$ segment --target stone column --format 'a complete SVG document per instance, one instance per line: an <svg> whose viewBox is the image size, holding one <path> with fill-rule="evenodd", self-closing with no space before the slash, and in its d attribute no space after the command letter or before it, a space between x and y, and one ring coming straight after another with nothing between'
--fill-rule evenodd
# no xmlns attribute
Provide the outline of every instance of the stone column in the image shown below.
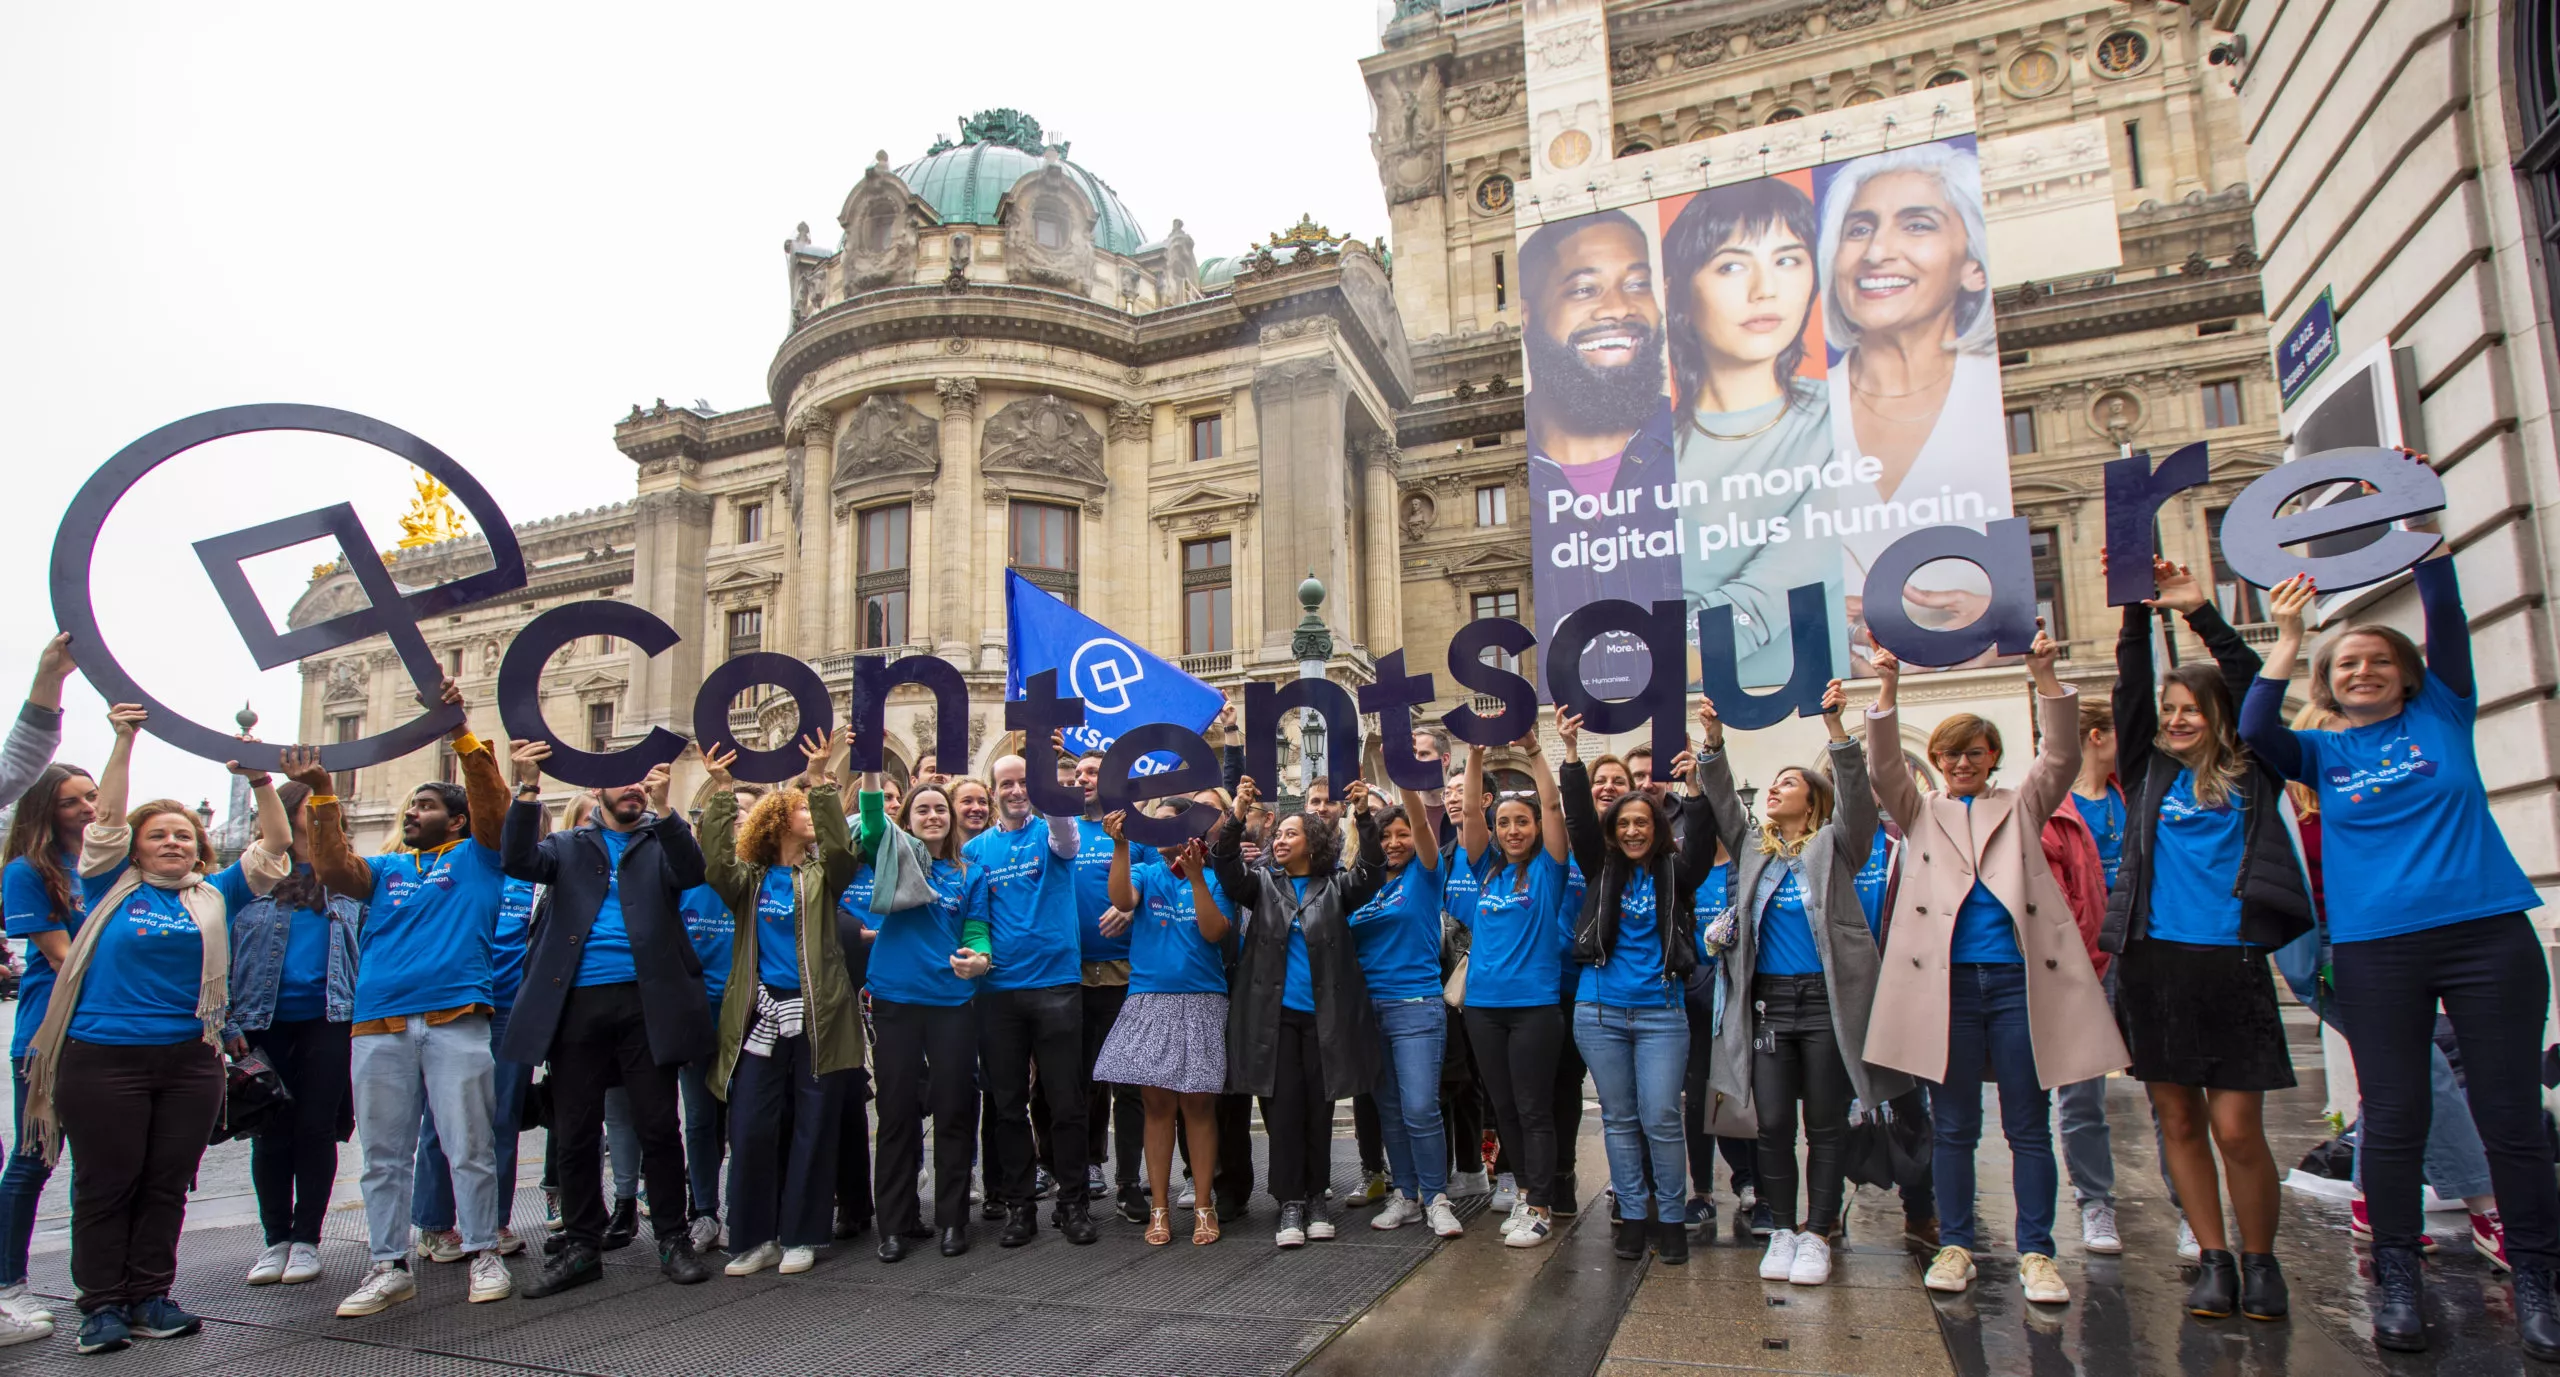
<svg viewBox="0 0 2560 1377"><path fill-rule="evenodd" d="M1148 404L1122 401L1110 407L1106 424L1105 468L1113 491L1121 495L1116 512L1096 500L1086 502L1087 530L1101 539L1084 547L1086 609L1114 627L1139 628L1154 646L1181 649L1179 547L1169 562L1174 571L1169 585L1161 573L1169 561L1148 558L1144 523L1154 408ZM1174 589L1168 616L1165 590Z"/></svg>
<svg viewBox="0 0 2560 1377"><path fill-rule="evenodd" d="M647 658L632 650L631 693L627 701L634 720L617 724L617 735L662 725L690 737L693 699L704 672L706 637L699 633L706 603L705 560L711 534L712 498L690 484L693 466L685 464L673 484L640 493L636 498L632 601L686 633L679 642L660 655Z"/></svg>
<svg viewBox="0 0 2560 1377"><path fill-rule="evenodd" d="M1310 575L1335 588L1349 585L1351 526L1344 447L1345 390L1331 354L1312 354L1266 364L1256 369L1254 393L1259 439L1259 484L1265 507L1263 571L1258 597L1262 612L1261 660L1287 660L1290 631L1301 611L1294 591L1299 580Z"/></svg>
<svg viewBox="0 0 2560 1377"><path fill-rule="evenodd" d="M813 408L792 421L789 442L797 451L787 456L787 518L791 523L785 555L786 577L782 593L793 605L789 639L770 646L805 659L817 659L832 648L827 617L837 591L831 567L835 520L828 492L833 470L835 416L822 408Z"/></svg>
<svg viewBox="0 0 2560 1377"><path fill-rule="evenodd" d="M974 629L987 621L970 574L975 553L970 526L974 505L958 498L948 502L935 501L911 515L911 522L929 513L933 524L930 614L931 638L936 654L965 670L975 668ZM939 485L962 495L975 488L976 414L979 390L974 378L945 377L934 383L943 410L939 433L942 461ZM911 638L925 639L911 619Z"/></svg>
<svg viewBox="0 0 2560 1377"><path fill-rule="evenodd" d="M1362 640L1374 658L1402 645L1397 505L1397 474L1400 456L1391 437L1382 434L1366 438L1360 446L1362 494Z"/></svg>

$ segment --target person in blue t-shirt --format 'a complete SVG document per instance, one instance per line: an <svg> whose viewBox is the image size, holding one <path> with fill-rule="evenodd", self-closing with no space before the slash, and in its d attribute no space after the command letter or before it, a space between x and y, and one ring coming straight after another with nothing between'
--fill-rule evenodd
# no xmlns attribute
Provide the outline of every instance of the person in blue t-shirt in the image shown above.
<svg viewBox="0 0 2560 1377"><path fill-rule="evenodd" d="M52 1313L26 1289L28 1258L40 1199L51 1172L42 1155L23 1150L30 1142L24 1118L26 1053L46 1010L56 970L67 954L85 908L78 868L82 835L96 816L97 782L79 766L59 762L47 767L16 805L8 835L6 867L0 871L0 910L5 910L7 937L26 939L10 1054L14 1087L12 1150L0 1175L0 1345L37 1340L52 1333Z"/></svg>
<svg viewBox="0 0 2560 1377"><path fill-rule="evenodd" d="M1479 886L1469 902L1451 901L1450 912L1472 932L1464 999L1469 1039L1521 1190L1503 1233L1506 1246L1537 1247L1551 1235L1557 1153L1552 1088L1566 1027L1558 1002L1573 918L1580 906L1582 884L1569 868L1570 852L1556 780L1534 731L1514 745L1526 757L1536 797L1505 797L1488 809L1483 777L1486 750L1469 750L1459 847Z"/></svg>
<svg viewBox="0 0 2560 1377"><path fill-rule="evenodd" d="M2310 700L2347 720L2343 731L2292 731L2283 724L2283 703L2315 592L2306 579L2289 580L2270 592L2278 636L2242 707L2241 736L2259 759L2317 791L2337 1018L2354 1054L2364 1112L2363 1164L2379 1294L2372 1305L2377 1343L2403 1351L2426 1346L2422 1309L2420 1175L2429 1108L2432 1014L2440 1001L2459 1035L2469 1098L2488 1157L2516 1278L2516 1324L2528 1355L2560 1361L2560 1304L2551 1282L2560 1262L2560 1202L2542 1126L2540 1072L2549 990L2546 950L2528 911L2541 902L2492 815L2474 739L2479 703L2468 628L2449 547L2441 544L2413 570L2427 634L2423 656L2404 634L2376 623L2352 626L2326 640L2312 658ZM2412 529L2435 531L2432 517Z"/></svg>
<svg viewBox="0 0 2560 1377"><path fill-rule="evenodd" d="M1442 1238L1464 1234L1448 1195L1449 1150L1438 1094L1448 1029L1439 965L1443 885L1435 818L1442 806L1435 790L1405 790L1402 810L1384 814L1379 824L1386 861L1386 881L1380 892L1349 917L1350 924L1384 1045L1374 1097L1393 1191L1371 1226L1382 1231L1423 1220Z"/></svg>
<svg viewBox="0 0 2560 1377"><path fill-rule="evenodd" d="M1167 859L1126 839L1126 813L1114 812L1103 821L1113 850L1108 879L1112 903L1131 916L1130 994L1098 1063L1110 1082L1139 1086L1145 1111L1144 1157L1152 1195L1144 1238L1154 1247L1171 1243L1171 1176L1177 1124L1200 1161L1216 1161L1219 1141L1216 1100L1226 1083L1227 984L1221 948L1232 926L1231 905L1209 870L1206 849L1195 839ZM1193 1244L1214 1243L1222 1233L1213 1201L1195 1196ZM1188 801L1222 818L1231 808L1223 790L1207 790ZM1158 800L1160 817L1179 812L1178 800Z"/></svg>
<svg viewBox="0 0 2560 1377"><path fill-rule="evenodd" d="M944 1257L968 1251L970 1166L977 1127L977 1018L970 1006L989 967L987 869L965 858L947 786L920 782L906 798L903 817L891 822L881 792L864 789L855 850L869 860L872 883L862 895L855 914L872 931L866 969L880 1106L876 1164L878 1255L887 1264L904 1260L910 1240L938 1236ZM893 857L905 866L923 865L927 902L883 912L878 876ZM933 1226L925 1227L917 1191L924 1112L934 1119Z"/></svg>
<svg viewBox="0 0 2560 1377"><path fill-rule="evenodd" d="M1118 1214L1130 1223L1145 1223L1147 1203L1138 1175L1143 1158L1144 1105L1137 1088L1092 1077L1092 1069L1128 995L1132 913L1112 904L1107 883L1113 847L1100 822L1090 818L1078 818L1079 847L1074 866L1075 900L1081 938L1084 1064L1088 1075L1087 1115L1088 1193L1098 1200L1106 1188L1101 1171L1104 1158L1114 1148ZM1082 754L1074 763L1074 781L1090 806L1098 795L1103 755L1099 751ZM1156 849L1142 845L1133 846L1133 865L1158 862ZM1116 1142L1112 1134L1115 1110L1117 1115Z"/></svg>
<svg viewBox="0 0 2560 1377"><path fill-rule="evenodd" d="M2112 892L2118 883L2126 832L2126 799L2117 779L2119 750L2111 702L2085 702L2080 706L2079 727L2082 739L2082 762L2069 800L2089 828L2098 851L2108 889Z"/></svg>
<svg viewBox="0 0 2560 1377"><path fill-rule="evenodd" d="M697 1252L708 1252L719 1238L721 1190L727 1131L725 1105L709 1088L714 1057L708 1055L688 1061L678 1068L692 1237ZM707 882L683 891L677 908L702 970L707 1005L718 1010L724 997L733 951L735 918L717 892ZM758 791L744 788L735 791L742 812L750 809Z"/></svg>
<svg viewBox="0 0 2560 1377"><path fill-rule="evenodd" d="M80 859L85 915L59 969L44 1018L29 1046L26 1113L33 1149L55 1162L66 1141L73 1153L71 1275L83 1321L76 1348L84 1354L120 1350L134 1338L172 1338L198 1332L202 1322L170 1299L187 1193L225 1100L225 1074L220 1035L229 986L228 915L290 874L290 829L270 775L231 764L255 792L258 834L235 866L213 875L214 849L198 817L177 800L157 799L125 812L132 737L147 717L142 707L120 703L109 714L117 739L99 782L96 820L85 829Z"/></svg>

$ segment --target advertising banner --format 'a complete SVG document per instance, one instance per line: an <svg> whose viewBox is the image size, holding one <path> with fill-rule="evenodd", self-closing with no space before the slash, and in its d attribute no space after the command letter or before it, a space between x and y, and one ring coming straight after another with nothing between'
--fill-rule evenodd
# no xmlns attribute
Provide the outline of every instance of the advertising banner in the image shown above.
<svg viewBox="0 0 2560 1377"><path fill-rule="evenodd" d="M1743 685L1782 684L1792 666L1788 590L1817 583L1826 590L1835 674L1868 673L1863 595L1867 570L1888 545L1919 528L1954 525L1980 530L2012 513L1981 169L1971 134L1911 143L1534 225L1519 239L1536 626L1547 639L1566 615L1596 599L1683 600L1690 612L1729 607ZM1920 568L1903 595L1920 626L1962 626L1986 608L1992 588L1980 568L1947 559ZM1648 682L1651 658L1633 637L1608 637L1584 654L1581 679L1594 693L1623 697Z"/></svg>

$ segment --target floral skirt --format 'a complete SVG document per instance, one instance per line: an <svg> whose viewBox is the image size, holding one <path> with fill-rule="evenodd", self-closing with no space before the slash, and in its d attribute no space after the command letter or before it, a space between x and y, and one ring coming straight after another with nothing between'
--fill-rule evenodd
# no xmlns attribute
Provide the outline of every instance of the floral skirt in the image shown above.
<svg viewBox="0 0 2560 1377"><path fill-rule="evenodd" d="M1212 993L1145 993L1129 995L1099 1054L1092 1077L1097 1082L1158 1088L1186 1094L1222 1092L1225 1088L1227 995Z"/></svg>

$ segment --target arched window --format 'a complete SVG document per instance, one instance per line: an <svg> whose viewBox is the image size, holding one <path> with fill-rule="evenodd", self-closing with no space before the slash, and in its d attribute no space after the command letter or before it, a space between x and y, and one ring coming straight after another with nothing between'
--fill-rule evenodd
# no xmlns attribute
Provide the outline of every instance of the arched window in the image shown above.
<svg viewBox="0 0 2560 1377"><path fill-rule="evenodd" d="M1771 124L1802 119L1804 115L1802 111L1793 107L1781 107L1770 114L1765 122Z"/></svg>
<svg viewBox="0 0 2560 1377"><path fill-rule="evenodd" d="M876 254L887 252L894 237L896 217L895 209L887 204L875 204L863 212L860 223L860 247L864 252Z"/></svg>
<svg viewBox="0 0 2560 1377"><path fill-rule="evenodd" d="M2550 298L2560 303L2560 0L2514 0L2509 16L2514 68L2511 79L2520 125L2519 153L2515 164L2533 220L2531 228L2540 239Z"/></svg>

